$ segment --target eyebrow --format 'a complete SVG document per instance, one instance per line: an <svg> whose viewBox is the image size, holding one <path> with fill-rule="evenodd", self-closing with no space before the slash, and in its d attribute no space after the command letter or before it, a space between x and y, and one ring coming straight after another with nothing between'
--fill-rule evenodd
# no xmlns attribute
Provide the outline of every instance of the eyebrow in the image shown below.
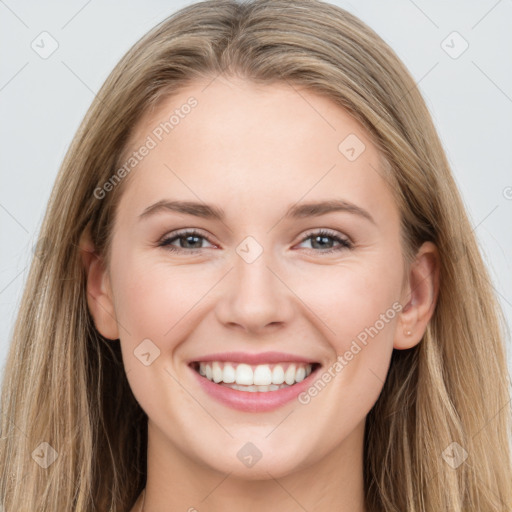
<svg viewBox="0 0 512 512"><path fill-rule="evenodd" d="M283 218L294 218L315 217L334 212L345 212L357 215L364 218L374 224L377 224L369 212L358 206L345 200L335 199L317 202L311 202L291 205L287 210ZM189 201L183 201L163 199L146 208L139 216L139 221L151 215L164 211L168 211L191 215L207 219L217 220L222 222L225 218L225 213L223 209L215 206L204 203Z"/></svg>

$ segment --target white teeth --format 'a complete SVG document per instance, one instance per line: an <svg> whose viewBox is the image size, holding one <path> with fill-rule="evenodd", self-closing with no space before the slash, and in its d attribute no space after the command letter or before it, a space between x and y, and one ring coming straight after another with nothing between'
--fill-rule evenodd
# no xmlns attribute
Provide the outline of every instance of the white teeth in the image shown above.
<svg viewBox="0 0 512 512"><path fill-rule="evenodd" d="M281 389L285 387L289 387L287 384L277 385L272 384L267 386L263 385L257 385L247 386L243 385L231 384L220 383L220 385L231 388L237 390L252 392L258 391L260 392L275 391Z"/></svg>
<svg viewBox="0 0 512 512"><path fill-rule="evenodd" d="M272 373L272 383L277 385L280 384L284 383L285 378L285 374L282 366L280 365L276 365L273 370Z"/></svg>
<svg viewBox="0 0 512 512"><path fill-rule="evenodd" d="M306 371L303 367L299 367L296 372L295 378L296 382L299 382L305 379Z"/></svg>
<svg viewBox="0 0 512 512"><path fill-rule="evenodd" d="M262 391L274 391L283 387L287 387L303 380L312 373L312 364L296 363L290 363L250 365L242 363L231 363L219 361L199 363L198 372L209 380L219 384L228 385L234 389L242 389L249 392Z"/></svg>
<svg viewBox="0 0 512 512"><path fill-rule="evenodd" d="M258 365L254 371L254 375L253 379L255 385L262 385L269 386L272 382L272 372L268 365Z"/></svg>
<svg viewBox="0 0 512 512"><path fill-rule="evenodd" d="M223 380L223 371L219 363L217 362L213 362L212 365L212 374L213 380L216 384L217 383Z"/></svg>
<svg viewBox="0 0 512 512"><path fill-rule="evenodd" d="M225 364L224 367L223 372L223 376L222 381L225 383L234 383L236 379L236 375L235 370L232 365L228 364Z"/></svg>
<svg viewBox="0 0 512 512"><path fill-rule="evenodd" d="M285 380L286 384L291 385L295 382L295 365L293 364L288 367L288 368L285 373Z"/></svg>
<svg viewBox="0 0 512 512"><path fill-rule="evenodd" d="M242 363L237 366L236 371L236 383L240 385L240 384L245 385L253 385L253 372L252 368L248 365Z"/></svg>

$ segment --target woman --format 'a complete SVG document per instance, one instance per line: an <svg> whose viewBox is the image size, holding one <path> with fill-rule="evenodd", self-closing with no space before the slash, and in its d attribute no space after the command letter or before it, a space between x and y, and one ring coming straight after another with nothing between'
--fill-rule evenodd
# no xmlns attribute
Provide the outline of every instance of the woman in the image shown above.
<svg viewBox="0 0 512 512"><path fill-rule="evenodd" d="M62 165L41 230L41 252L33 262L18 316L3 382L0 496L6 510L97 510L126 511L195 510L486 511L511 509L510 410L500 311L465 211L427 108L409 73L389 47L368 27L344 10L320 1L259 0L243 3L224 0L193 3L158 25L125 55L97 95Z"/></svg>

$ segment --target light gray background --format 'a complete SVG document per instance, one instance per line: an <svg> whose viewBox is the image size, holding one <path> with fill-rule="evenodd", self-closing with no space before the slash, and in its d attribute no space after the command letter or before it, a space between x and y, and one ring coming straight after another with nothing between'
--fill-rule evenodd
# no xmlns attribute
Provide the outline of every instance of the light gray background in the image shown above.
<svg viewBox="0 0 512 512"><path fill-rule="evenodd" d="M38 231L58 169L74 134L94 95L116 63L132 44L158 22L190 2L182 1L133 0L122 2L91 0L49 2L0 0L0 42L2 49L0 67L0 136L2 140L0 204L1 247L0 258L0 373L4 366L13 324ZM410 0L344 2L332 1L360 17L387 41L413 74L432 114L441 137L508 321L512 326L512 56L512 0L454 1L450 2ZM43 30L58 42L58 49L45 60L31 48L31 43L50 48L48 38L41 44ZM470 46L457 58L451 58L463 48L463 40L450 34L457 31ZM512 369L511 351L508 347L509 364Z"/></svg>

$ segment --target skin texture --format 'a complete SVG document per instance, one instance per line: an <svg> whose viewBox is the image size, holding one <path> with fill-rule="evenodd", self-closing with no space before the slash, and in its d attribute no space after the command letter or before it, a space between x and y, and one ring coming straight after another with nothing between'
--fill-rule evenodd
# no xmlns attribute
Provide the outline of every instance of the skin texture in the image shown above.
<svg viewBox="0 0 512 512"><path fill-rule="evenodd" d="M118 209L109 268L86 238L82 243L84 264L88 271L88 303L98 331L110 340L120 339L126 373L135 396L148 416L148 474L145 511L192 510L218 512L224 510L265 511L363 511L363 439L365 419L383 387L393 348L404 349L419 343L434 310L438 287L438 255L434 245L426 241L408 269L402 263L398 208L379 170L379 154L360 124L330 100L286 84L258 85L239 79L218 77L213 82L194 82L141 119L131 139L131 149L139 148L154 129L193 95L199 104L159 141L130 175ZM215 401L201 389L187 362L209 353L229 351L259 352L280 351L312 358L328 369L366 327L372 326L398 301L403 307L307 405L294 400L275 410L262 413L241 412ZM195 200L223 208L226 216L223 222L167 211L137 220L147 207L163 199ZM350 212L334 212L319 216L285 220L284 213L291 204L341 198L369 211L375 223ZM315 245L316 238L305 238L323 228L353 242L353 248L325 254L326 249L340 247L333 238ZM206 238L173 240L179 254L157 245L161 239L185 228L197 230ZM247 236L252 236L264 250L256 260L248 264L235 250ZM151 339L161 354L147 367L133 354L143 339ZM337 147L351 133L365 144L365 150L352 162ZM236 454L249 440L263 454L253 467L243 465ZM140 510L140 497L132 510Z"/></svg>

